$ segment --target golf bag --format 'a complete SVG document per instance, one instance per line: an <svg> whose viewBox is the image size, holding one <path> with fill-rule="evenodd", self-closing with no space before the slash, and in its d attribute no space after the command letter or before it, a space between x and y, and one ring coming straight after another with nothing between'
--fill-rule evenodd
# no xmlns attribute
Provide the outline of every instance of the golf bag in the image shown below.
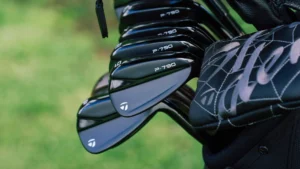
<svg viewBox="0 0 300 169"><path fill-rule="evenodd" d="M269 29L275 27L279 25L293 23L291 22L299 21L300 17L300 12L299 14L300 6L300 1L298 0L243 0L226 0L240 15L245 21L253 25L259 30L265 29Z"/></svg>
<svg viewBox="0 0 300 169"><path fill-rule="evenodd" d="M267 168L274 169L300 169L300 164L299 160L300 154L300 115L298 111L294 111L281 117L246 127L236 136L232 138L231 142L224 146L224 137L230 137L230 130L226 135L225 132L223 136L218 142L215 138L214 145L204 145L203 150L203 156L207 169L263 169Z"/></svg>
<svg viewBox="0 0 300 169"><path fill-rule="evenodd" d="M300 68L299 60L300 54L300 23L292 23L291 25L279 26L270 30L259 31L253 34L239 37L226 41L219 41L208 47L203 62L196 92L197 93L191 106L189 115L191 124L199 130L205 130L210 133L212 137L208 144L204 144L203 155L206 165L211 169L224 169L228 167L239 169L258 169L262 168L283 169L296 169L300 168L299 162L300 152L299 142L300 120L299 109L300 97L299 92L300 78L299 80Z"/></svg>
<svg viewBox="0 0 300 169"><path fill-rule="evenodd" d="M300 97L298 93L300 66L298 62L300 55L300 25L296 21L299 13L288 8L298 9L298 1L278 1L279 5L273 1L266 0L260 1L249 1L227 0L247 22L254 24L260 31L245 36L243 30L229 16L221 2L210 0L204 0L214 13L214 15L201 5L191 0L115 0L115 7L119 22L120 42L111 55L108 74L99 79L92 92L92 96L81 105L77 117L77 131L84 147L91 153L97 154L117 146L131 137L137 132L159 111L165 112L198 141L203 144L203 156L207 169L300 169L300 116L298 112ZM198 84L196 92L184 84L194 77L199 77ZM263 11L268 11L265 20L258 20ZM268 6L268 2L272 2L272 8ZM276 27L268 30L260 29ZM131 93L137 93L133 98Z"/></svg>

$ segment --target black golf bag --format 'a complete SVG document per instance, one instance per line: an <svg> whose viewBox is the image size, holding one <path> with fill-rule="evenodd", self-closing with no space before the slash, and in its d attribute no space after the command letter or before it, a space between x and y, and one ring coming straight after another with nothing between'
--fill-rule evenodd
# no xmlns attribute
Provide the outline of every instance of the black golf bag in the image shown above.
<svg viewBox="0 0 300 169"><path fill-rule="evenodd" d="M268 30L259 31L253 34L239 37L231 40L219 41L208 47L204 58L198 83L197 93L190 108L190 123L199 130L204 130L210 133L212 137L207 140L203 150L204 159L207 165L211 169L222 169L228 167L239 169L258 169L262 168L283 169L296 169L300 168L300 116L299 112L300 108L300 77L300 65L299 61L300 53L300 23L295 22L289 25L281 26Z"/></svg>
<svg viewBox="0 0 300 169"><path fill-rule="evenodd" d="M241 28L228 15L228 11L215 0L204 0L211 7L217 7L212 10L214 15L199 4L191 0L115 0L115 9L120 22L119 30L121 34L120 43L115 49L111 56L109 74L99 80L93 91L92 97L82 105L78 114L77 129L81 140L86 149L92 153L100 153L118 145L127 140L152 118L157 111L165 111L203 145L203 156L207 169L300 169L300 65L299 61L300 53L300 23L294 22L299 18L299 12L292 11L300 8L296 2L279 0L245 1L233 0L229 2L241 15L247 21L254 24L260 31L252 34L245 35ZM135 99L136 110L150 102L152 105L131 114L125 114L131 108L126 101L121 104L112 104L116 98L114 93L133 86L143 85L144 81L135 79L141 78L153 80L160 79L163 75L181 70L176 64L166 64L163 68L157 67L151 68L158 59L175 57L195 63L198 70L194 72L199 78L196 93L185 85L186 81L164 97L160 96L147 102L141 99ZM267 17L258 22L259 15L254 11L259 4L259 14L267 9ZM99 21L103 20L103 12L98 3L97 12ZM149 74L146 68L142 71L136 70L141 65L151 69ZM93 138L97 138L97 146L93 144L96 140L89 140L93 133ZM281 12L286 15L273 17ZM99 136L99 131L108 138ZM154 95L152 91L144 94ZM154 71L157 75L150 78ZM125 95L126 100L132 96ZM287 24L273 28L279 24ZM166 69L175 70L162 72ZM101 112L96 112L101 106ZM106 133L110 129L110 135ZM268 30L259 29L272 28ZM269 7L270 2L273 6Z"/></svg>

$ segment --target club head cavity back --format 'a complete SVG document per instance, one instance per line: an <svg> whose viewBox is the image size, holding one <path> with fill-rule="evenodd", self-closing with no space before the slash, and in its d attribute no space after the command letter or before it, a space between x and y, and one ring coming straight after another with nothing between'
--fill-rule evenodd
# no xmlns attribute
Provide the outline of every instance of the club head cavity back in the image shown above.
<svg viewBox="0 0 300 169"><path fill-rule="evenodd" d="M113 104L118 112L123 116L130 117L138 114L155 105L166 98L192 78L198 76L199 72L198 68L201 61L197 60L197 58L187 55L184 57L182 55L176 58L146 59L137 60L126 63L118 67L111 73L110 86L110 96Z"/></svg>
<svg viewBox="0 0 300 169"><path fill-rule="evenodd" d="M121 117L114 108L107 94L93 97L84 102L80 108L77 117L77 130L80 140L87 151L94 154L100 153L117 146L133 136L137 132L159 111L165 112L172 118L197 140L200 141L202 140L196 132L194 128L190 125L187 119L188 117L189 106L192 100L190 97L185 95L186 91L191 91L190 87L184 86L177 91L162 102L138 115L133 117Z"/></svg>
<svg viewBox="0 0 300 169"><path fill-rule="evenodd" d="M171 57L172 54L176 55L176 53L189 53L193 56L198 56L196 57L202 58L204 54L204 49L198 46L197 44L193 43L193 39L187 36L181 35L176 35L167 37L161 38L155 38L121 45L115 49L111 56L110 69L111 70L130 60L150 57L154 57L161 54L167 56Z"/></svg>
<svg viewBox="0 0 300 169"><path fill-rule="evenodd" d="M129 27L138 23L145 23L154 22L165 21L176 19L190 19L194 20L199 23L201 23L205 25L215 33L218 37L224 39L231 38L235 35L225 28L225 26L220 23L217 18L207 10L201 5L195 2L191 1L185 1L184 5L182 4L175 5L165 4L162 3L158 6L152 5L151 7L147 7L148 3L134 2L129 4L123 11L120 21L120 33L122 33Z"/></svg>

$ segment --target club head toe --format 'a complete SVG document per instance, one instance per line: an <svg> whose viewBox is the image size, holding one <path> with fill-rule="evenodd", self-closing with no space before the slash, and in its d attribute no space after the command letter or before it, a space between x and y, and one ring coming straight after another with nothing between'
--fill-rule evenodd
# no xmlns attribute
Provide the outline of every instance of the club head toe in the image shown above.
<svg viewBox="0 0 300 169"><path fill-rule="evenodd" d="M121 117L115 110L108 95L100 98L96 99L91 99L83 104L79 111L77 119L77 131L82 144L87 151L93 154L97 154L103 152L116 146L122 143L126 140L133 136L148 120L151 116L151 111L146 111L142 113L137 116L131 118Z"/></svg>

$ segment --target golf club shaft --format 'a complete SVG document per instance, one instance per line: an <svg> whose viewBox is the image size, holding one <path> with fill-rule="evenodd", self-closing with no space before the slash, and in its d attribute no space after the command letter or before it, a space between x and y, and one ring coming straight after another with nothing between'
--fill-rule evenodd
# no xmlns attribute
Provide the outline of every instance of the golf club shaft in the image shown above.
<svg viewBox="0 0 300 169"><path fill-rule="evenodd" d="M238 24L231 16L229 13L229 12L225 6L221 1L222 0L203 0L205 3L212 11L221 21L229 30L237 36L240 36L245 34L242 29Z"/></svg>

